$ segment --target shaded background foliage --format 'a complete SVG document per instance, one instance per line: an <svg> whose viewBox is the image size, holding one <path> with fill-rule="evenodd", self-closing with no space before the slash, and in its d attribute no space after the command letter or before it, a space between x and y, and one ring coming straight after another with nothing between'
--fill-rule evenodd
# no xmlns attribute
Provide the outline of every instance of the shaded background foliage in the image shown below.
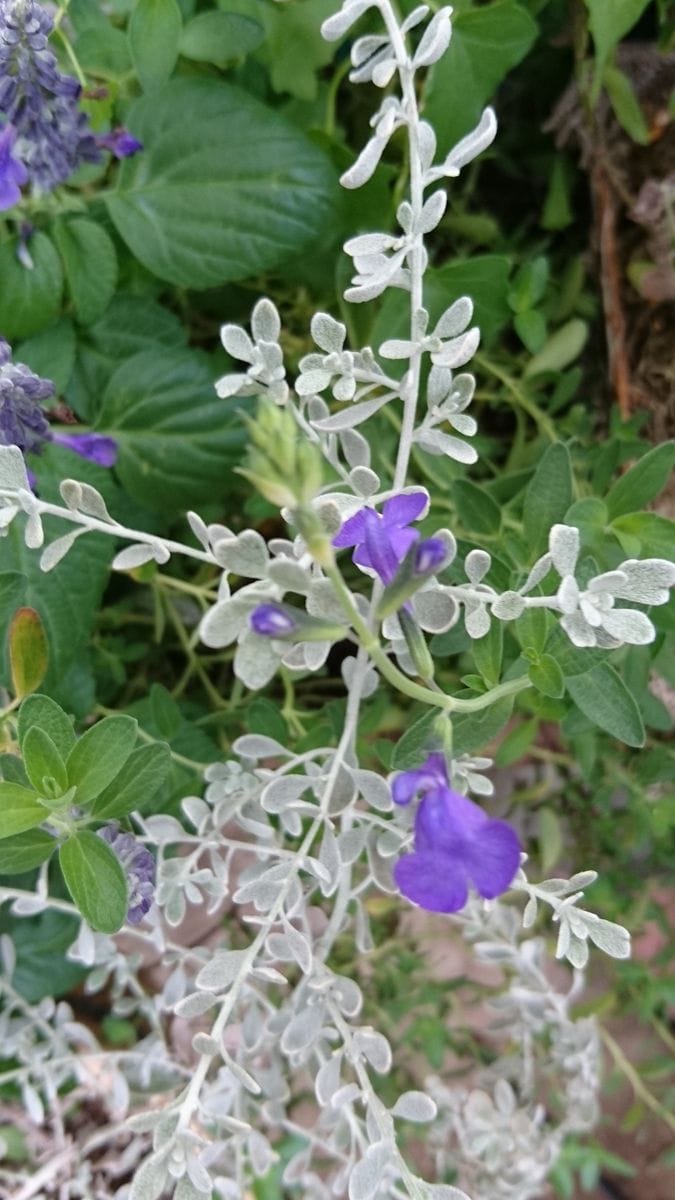
<svg viewBox="0 0 675 1200"><path fill-rule="evenodd" d="M395 139L367 187L346 197L336 182L365 136L370 109L357 92L340 88L349 67L344 45L327 45L318 34L333 0L225 0L218 6L173 0L71 0L63 26L88 83L83 100L95 129L123 122L145 146L121 166L85 165L67 189L25 202L30 234L10 211L0 226L0 332L14 343L15 357L56 382L61 423L79 419L120 444L117 468L110 473L51 444L32 463L43 498L56 497L58 480L69 474L95 484L118 519L136 528L181 536L188 507L236 530L252 523L267 536L281 531L276 511L248 492L234 470L246 444L244 427L233 405L217 398L212 383L229 366L217 338L222 321L246 321L253 300L264 291L284 316L286 349L296 363L308 350L308 317L317 306L336 312L363 344L403 333L407 310L391 292L381 306L335 306L348 270L340 246L346 234L393 226L401 179L401 144ZM417 449L414 469L434 497L428 531L443 517L466 553L474 536L493 553L495 583L503 587L543 545L556 520L579 525L589 574L610 568L625 555L673 557L672 472L673 376L675 157L675 19L664 0L457 0L450 53L432 69L423 104L443 151L471 128L494 96L501 129L496 145L454 187L427 278L431 320L457 296L471 294L483 336L478 357L481 467L475 472ZM673 608L651 614L660 634L653 646L625 648L607 666L603 652L575 651L534 611L472 644L460 628L434 637L430 649L449 679L475 693L519 660L529 662L535 691L456 725L458 752L494 748L507 787L517 786L523 828L544 872L583 858L599 868L606 915L654 932L657 955L616 966L601 1011L639 1021L657 1038L641 1071L658 1112L673 1096L663 1069L674 997L660 931L668 922L662 883L672 856ZM13 531L0 547L0 619L7 625L19 602L36 608L46 627L51 663L43 688L80 719L107 707L126 712L188 759L210 762L243 731L267 733L301 751L339 734L343 715L337 647L323 673L306 680L282 676L268 697L250 696L232 676L230 651L209 653L191 638L210 573L149 564L110 579L110 539L87 537L71 551L68 570L44 575ZM364 764L398 769L415 760L418 714L383 694L369 700L359 734ZM28 998L72 987L74 968L62 958L72 933L52 914L33 919L19 955L19 981ZM561 1197L633 1169L598 1144L570 1147L553 1181ZM440 1001L418 1018L414 1037L431 1062L455 1032ZM415 962L403 938L395 942L396 972L382 983L378 1002L397 1020L397 984L412 974ZM378 414L374 465L393 460L398 430L389 409ZM167 811L195 784L188 768L174 766ZM625 1117L626 1129L638 1127L651 1106L639 1092ZM384 911L382 925L397 938L396 918ZM16 254L23 246L32 259L30 271ZM7 654L0 679L11 683Z"/></svg>

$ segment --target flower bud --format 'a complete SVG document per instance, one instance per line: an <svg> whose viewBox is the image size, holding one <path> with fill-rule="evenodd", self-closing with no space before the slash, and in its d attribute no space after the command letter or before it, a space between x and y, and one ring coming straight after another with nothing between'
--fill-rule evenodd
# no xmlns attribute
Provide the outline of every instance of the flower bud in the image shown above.
<svg viewBox="0 0 675 1200"><path fill-rule="evenodd" d="M320 488L322 480L322 465L319 450L300 431L290 411L267 401L260 401L255 419L245 418L251 440L246 466L239 472L249 479L265 498L277 506L293 509L312 500Z"/></svg>

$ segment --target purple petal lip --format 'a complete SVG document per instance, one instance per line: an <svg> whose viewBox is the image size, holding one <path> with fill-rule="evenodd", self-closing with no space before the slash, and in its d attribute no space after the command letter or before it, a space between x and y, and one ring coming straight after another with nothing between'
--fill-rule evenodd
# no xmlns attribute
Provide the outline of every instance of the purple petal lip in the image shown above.
<svg viewBox="0 0 675 1200"><path fill-rule="evenodd" d="M4 211L12 207L21 200L21 187L28 182L28 172L24 164L13 157L12 153L17 131L9 124L0 129L0 211Z"/></svg>
<svg viewBox="0 0 675 1200"><path fill-rule="evenodd" d="M429 502L425 492L392 496L385 504L381 515L374 508L366 507L347 520L333 540L333 546L337 548L355 547L352 559L357 565L373 569L385 584L391 583L401 563L420 535L418 530L408 528L409 524L423 512Z"/></svg>
<svg viewBox="0 0 675 1200"><path fill-rule="evenodd" d="M422 798L415 816L414 850L400 859L394 867L394 877L402 894L417 905L434 912L456 912L465 906L470 885L484 898L493 899L508 889L519 867L521 847L517 834L507 822L490 819L478 805L455 791L448 784L446 763L442 754L430 754L422 767L399 774L394 781L392 789L395 803L405 804L420 794Z"/></svg>
<svg viewBox="0 0 675 1200"><path fill-rule="evenodd" d="M274 637L281 637L294 632L298 626L291 616L280 607L272 603L259 605L250 615L250 626L253 631L261 636Z"/></svg>
<svg viewBox="0 0 675 1200"><path fill-rule="evenodd" d="M99 466L108 468L115 465L118 455L118 445L114 438L94 433L81 433L67 434L57 433L53 435L53 442L66 447Z"/></svg>
<svg viewBox="0 0 675 1200"><path fill-rule="evenodd" d="M143 144L124 128L120 127L104 135L98 135L96 139L97 144L100 148L109 150L116 158L120 159L131 156L143 149Z"/></svg>
<svg viewBox="0 0 675 1200"><path fill-rule="evenodd" d="M446 558L447 550L445 543L440 538L431 538L418 543L415 553L413 568L415 575L427 575L438 569Z"/></svg>

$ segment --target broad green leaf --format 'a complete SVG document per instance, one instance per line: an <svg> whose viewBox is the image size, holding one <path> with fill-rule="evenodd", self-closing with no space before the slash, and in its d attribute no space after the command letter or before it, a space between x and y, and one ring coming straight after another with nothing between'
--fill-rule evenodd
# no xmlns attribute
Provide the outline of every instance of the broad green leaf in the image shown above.
<svg viewBox="0 0 675 1200"><path fill-rule="evenodd" d="M122 31L113 27L107 21L100 27L91 27L84 30L77 38L75 49L78 60L84 69L106 79L116 80L130 72L133 66L128 38Z"/></svg>
<svg viewBox="0 0 675 1200"><path fill-rule="evenodd" d="M522 314L533 309L544 296L550 275L550 267L548 259L541 255L525 263L517 272L508 294L508 303L515 314Z"/></svg>
<svg viewBox="0 0 675 1200"><path fill-rule="evenodd" d="M57 842L53 836L39 829L31 829L4 839L0 843L0 875L22 874L40 865L48 859L56 848Z"/></svg>
<svg viewBox="0 0 675 1200"><path fill-rule="evenodd" d="M512 628L521 647L525 651L531 651L538 655L544 650L553 618L544 609L536 608L529 608L513 623Z"/></svg>
<svg viewBox="0 0 675 1200"><path fill-rule="evenodd" d="M488 631L483 637L472 642L472 650L475 664L483 680L490 686L494 686L500 681L503 647L504 626L499 620L493 620Z"/></svg>
<svg viewBox="0 0 675 1200"><path fill-rule="evenodd" d="M547 876L560 857L564 847L563 833L560 820L554 810L545 806L538 811L539 834L539 851L541 863L542 875Z"/></svg>
<svg viewBox="0 0 675 1200"><path fill-rule="evenodd" d="M47 819L48 814L44 806L40 804L34 791L15 783L7 782L0 782L0 839L15 835L35 827Z"/></svg>
<svg viewBox="0 0 675 1200"><path fill-rule="evenodd" d="M27 364L35 373L53 381L57 393L64 392L72 374L75 362L76 338L72 321L68 318L62 318L53 324L42 330L16 347L15 359Z"/></svg>
<svg viewBox="0 0 675 1200"><path fill-rule="evenodd" d="M176 349L187 343L187 331L176 315L149 298L120 292L113 299L102 318L82 331L78 344L78 354L75 369L67 394L67 400L82 418L93 422L100 408L101 400L110 377L122 361L144 350L152 350L160 360L165 348Z"/></svg>
<svg viewBox="0 0 675 1200"><path fill-rule="evenodd" d="M143 90L154 93L166 83L172 73L178 57L182 25L182 16L176 0L137 0L128 25L128 37L132 60Z"/></svg>
<svg viewBox="0 0 675 1200"><path fill-rule="evenodd" d="M604 63L610 56L615 48L638 20L651 0L584 0L589 14L589 27L594 41L596 56L600 63Z"/></svg>
<svg viewBox="0 0 675 1200"><path fill-rule="evenodd" d="M13 690L17 697L22 698L37 690L45 677L49 662L49 649L44 627L39 614L34 608L22 607L15 612L10 622L8 638Z"/></svg>
<svg viewBox="0 0 675 1200"><path fill-rule="evenodd" d="M317 98L319 70L332 60L336 49L334 44L326 42L318 33L322 22L336 10L335 0L304 0L303 4L264 5L261 12L266 30L265 47L272 86L276 92L287 92L300 100L311 101Z"/></svg>
<svg viewBox="0 0 675 1200"><path fill-rule="evenodd" d="M613 521L627 513L634 513L644 507L662 491L671 477L675 459L675 441L669 441L651 449L623 475L613 484L606 497L606 503L609 520Z"/></svg>
<svg viewBox="0 0 675 1200"><path fill-rule="evenodd" d="M245 56L258 47L264 39L264 28L256 21L237 13L212 11L200 13L189 21L182 33L180 41L180 54L195 61L208 62L223 67L233 60Z"/></svg>
<svg viewBox="0 0 675 1200"><path fill-rule="evenodd" d="M159 359L156 352L144 352L122 364L112 377L105 392L95 425L97 430L115 438L120 448L116 471L124 487L135 500L153 510L174 512L199 501L221 497L231 492L232 482L230 471L240 459L244 438L243 428L234 408L216 396L211 371L194 352L183 350L164 350Z"/></svg>
<svg viewBox="0 0 675 1200"><path fill-rule="evenodd" d="M117 281L117 258L114 243L103 227L82 217L71 220L58 222L54 229L54 238L63 261L68 289L78 320L83 324L88 324L98 319L106 309L114 293Z"/></svg>
<svg viewBox="0 0 675 1200"><path fill-rule="evenodd" d="M98 796L118 774L134 749L138 727L135 719L124 715L103 718L79 738L69 755L66 764L69 784L77 787L77 804L87 805Z"/></svg>
<svg viewBox="0 0 675 1200"><path fill-rule="evenodd" d="M525 534L533 555L540 553L547 548L549 531L554 524L561 521L570 505L573 493L572 466L567 448L561 443L555 443L546 449L526 492L523 517Z"/></svg>
<svg viewBox="0 0 675 1200"><path fill-rule="evenodd" d="M501 742L494 756L494 763L500 767L509 765L520 760L532 744L537 734L539 726L539 719L535 717L517 724L508 732Z"/></svg>
<svg viewBox="0 0 675 1200"><path fill-rule="evenodd" d="M531 354L536 354L541 348L545 342L547 329L546 320L542 312L537 309L529 309L521 313L517 313L514 318L514 326L518 335L526 348Z"/></svg>
<svg viewBox="0 0 675 1200"><path fill-rule="evenodd" d="M641 554L633 548L628 549L629 556L653 556L675 559L675 522L650 512L641 514L637 512L621 516L612 522L612 528L623 545L625 539L638 540L641 550Z"/></svg>
<svg viewBox="0 0 675 1200"><path fill-rule="evenodd" d="M648 144L650 137L650 131L633 86L627 75L616 66L606 65L603 72L603 83L609 97L612 108L619 123L632 140L642 145Z"/></svg>
<svg viewBox="0 0 675 1200"><path fill-rule="evenodd" d="M580 318L572 318L559 328L552 334L539 352L531 359L523 373L527 377L551 371L556 372L562 371L578 358L588 337L588 323Z"/></svg>
<svg viewBox="0 0 675 1200"><path fill-rule="evenodd" d="M507 697L476 713L460 714L453 719L453 750L456 755L483 750L508 722L513 711L514 697Z"/></svg>
<svg viewBox="0 0 675 1200"><path fill-rule="evenodd" d="M22 749L26 770L31 783L41 797L51 799L61 796L68 789L68 779L64 761L49 734L38 726L33 726L27 732L23 740Z"/></svg>
<svg viewBox="0 0 675 1200"><path fill-rule="evenodd" d="M569 639L557 623L550 634L546 643L546 653L554 658L560 667L566 680L572 677L586 673L594 666L607 659L609 651L601 648L585 647L576 647Z"/></svg>
<svg viewBox="0 0 675 1200"><path fill-rule="evenodd" d="M27 246L33 265L30 270L17 259L17 239L11 239L0 245L0 277L2 284L0 291L0 327L4 337L11 341L15 339L32 335L51 323L59 312L63 287L63 274L59 257L49 237L41 232L36 232L30 238Z"/></svg>
<svg viewBox="0 0 675 1200"><path fill-rule="evenodd" d="M156 683L150 688L150 700L153 719L161 737L170 741L178 731L182 723L183 719L179 705L163 685Z"/></svg>
<svg viewBox="0 0 675 1200"><path fill-rule="evenodd" d="M396 744L391 759L391 770L404 770L411 769L421 764L431 750L438 749L439 741L435 726L437 714L433 712L427 712L411 724Z"/></svg>
<svg viewBox="0 0 675 1200"><path fill-rule="evenodd" d="M334 171L326 156L282 116L259 103L248 93L211 78L176 79L158 94L138 100L127 113L127 123L144 145L144 152L122 163L117 188L105 201L118 232L145 267L160 278L181 286L204 288L266 272L306 248L331 226L337 193Z"/></svg>
<svg viewBox="0 0 675 1200"><path fill-rule="evenodd" d="M113 851L103 840L91 831L84 830L69 838L60 848L59 862L67 888L76 906L94 930L109 933L117 932L124 922L127 908L127 886L123 870Z"/></svg>
<svg viewBox="0 0 675 1200"><path fill-rule="evenodd" d="M108 787L98 795L92 806L91 813L98 819L120 818L135 810L144 811L150 801L167 782L171 766L171 756L168 746L163 744L141 746L132 751L119 773Z"/></svg>
<svg viewBox="0 0 675 1200"><path fill-rule="evenodd" d="M432 68L425 96L424 115L436 131L440 154L446 154L455 143L477 124L484 106L493 98L499 84L512 68L524 58L537 36L537 26L525 7L514 0L498 0L482 7L459 12L453 16L453 33L448 51Z"/></svg>
<svg viewBox="0 0 675 1200"><path fill-rule="evenodd" d="M72 722L60 706L48 696L37 693L26 698L20 707L18 719L18 736L22 750L28 735L32 729L38 728L46 733L56 748L61 758L65 760L75 744L76 740Z"/></svg>
<svg viewBox="0 0 675 1200"><path fill-rule="evenodd" d="M479 487L467 480L459 479L452 484L452 494L457 510L460 525L466 530L480 534L497 534L501 526L501 509L492 497Z"/></svg>
<svg viewBox="0 0 675 1200"><path fill-rule="evenodd" d="M8 911L8 906L3 906L3 911L0 915L0 928L12 936L17 954L16 966L12 979L13 986L31 1003L37 1003L44 997L56 998L68 994L77 983L83 980L90 970L69 960L66 952L78 935L79 921L72 915L49 909L28 919L24 916L15 916Z"/></svg>
<svg viewBox="0 0 675 1200"><path fill-rule="evenodd" d="M600 663L581 675L566 678L567 689L573 701L587 718L606 732L630 746L639 748L644 744L645 736L643 721L637 703L614 668L607 663Z"/></svg>
<svg viewBox="0 0 675 1200"><path fill-rule="evenodd" d="M30 782L26 773L22 759L16 754L3 752L0 755L0 780L17 783L30 788Z"/></svg>
<svg viewBox="0 0 675 1200"><path fill-rule="evenodd" d="M530 666L528 676L532 684L545 695L557 699L564 695L565 687L565 679L561 668L554 658L548 654L544 654L538 661Z"/></svg>

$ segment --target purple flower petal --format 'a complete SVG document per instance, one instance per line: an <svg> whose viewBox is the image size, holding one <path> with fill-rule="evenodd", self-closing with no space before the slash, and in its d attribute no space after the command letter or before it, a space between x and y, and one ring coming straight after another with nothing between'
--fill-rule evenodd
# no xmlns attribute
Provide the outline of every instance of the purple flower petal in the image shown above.
<svg viewBox="0 0 675 1200"><path fill-rule="evenodd" d="M421 850L436 850L452 856L465 857L466 847L477 835L488 819L484 811L470 800L446 787L440 787L435 790L427 792L417 809L415 825L415 848Z"/></svg>
<svg viewBox="0 0 675 1200"><path fill-rule="evenodd" d="M394 779L392 786L392 794L394 802L400 804L407 804L418 794L422 794L447 784L447 770L444 757L439 753L434 753L429 755L425 762L419 768L403 772Z"/></svg>
<svg viewBox="0 0 675 1200"><path fill-rule="evenodd" d="M372 567L385 584L389 584L396 575L401 559L393 543L393 537L387 530L383 519L371 510L366 510L366 530L365 543ZM401 530L397 532L399 539L403 533L413 533L413 539L416 531L405 531Z"/></svg>
<svg viewBox="0 0 675 1200"><path fill-rule="evenodd" d="M366 531L366 513L370 510L362 509L346 521L343 524L337 535L332 540L332 545L337 548L346 548L357 545L365 541Z"/></svg>
<svg viewBox="0 0 675 1200"><path fill-rule="evenodd" d="M448 552L446 544L440 538L431 538L420 542L416 550L413 569L416 576L429 575L438 569L446 558Z"/></svg>
<svg viewBox="0 0 675 1200"><path fill-rule="evenodd" d="M283 637L295 632L298 628L297 622L279 605L272 603L258 605L252 612L249 619L250 628L259 635L266 637Z"/></svg>
<svg viewBox="0 0 675 1200"><path fill-rule="evenodd" d="M124 128L120 127L104 135L98 135L96 139L97 144L100 148L109 150L116 158L120 159L131 156L143 149L143 144Z"/></svg>
<svg viewBox="0 0 675 1200"><path fill-rule="evenodd" d="M488 820L477 833L474 840L469 841L464 848L464 861L468 875L480 895L487 899L493 899L508 889L519 867L521 847L517 834L507 822Z"/></svg>
<svg viewBox="0 0 675 1200"><path fill-rule="evenodd" d="M114 466L118 455L118 445L114 438L94 433L62 434L58 433L53 436L53 441L70 449L76 453L102 467L108 468Z"/></svg>
<svg viewBox="0 0 675 1200"><path fill-rule="evenodd" d="M428 504L428 495L422 491L390 497L383 507L383 521L388 528L406 525L415 520L423 513Z"/></svg>
<svg viewBox="0 0 675 1200"><path fill-rule="evenodd" d="M461 862L453 863L446 855L429 852L417 852L404 856L395 864L393 872L395 881L402 894L414 903L432 912L455 912L463 909L468 897L468 889L466 875Z"/></svg>
<svg viewBox="0 0 675 1200"><path fill-rule="evenodd" d="M12 153L17 131L9 124L0 130L0 211L4 211L12 207L21 200L21 193L20 189L28 180L28 173L24 165L13 157Z"/></svg>

